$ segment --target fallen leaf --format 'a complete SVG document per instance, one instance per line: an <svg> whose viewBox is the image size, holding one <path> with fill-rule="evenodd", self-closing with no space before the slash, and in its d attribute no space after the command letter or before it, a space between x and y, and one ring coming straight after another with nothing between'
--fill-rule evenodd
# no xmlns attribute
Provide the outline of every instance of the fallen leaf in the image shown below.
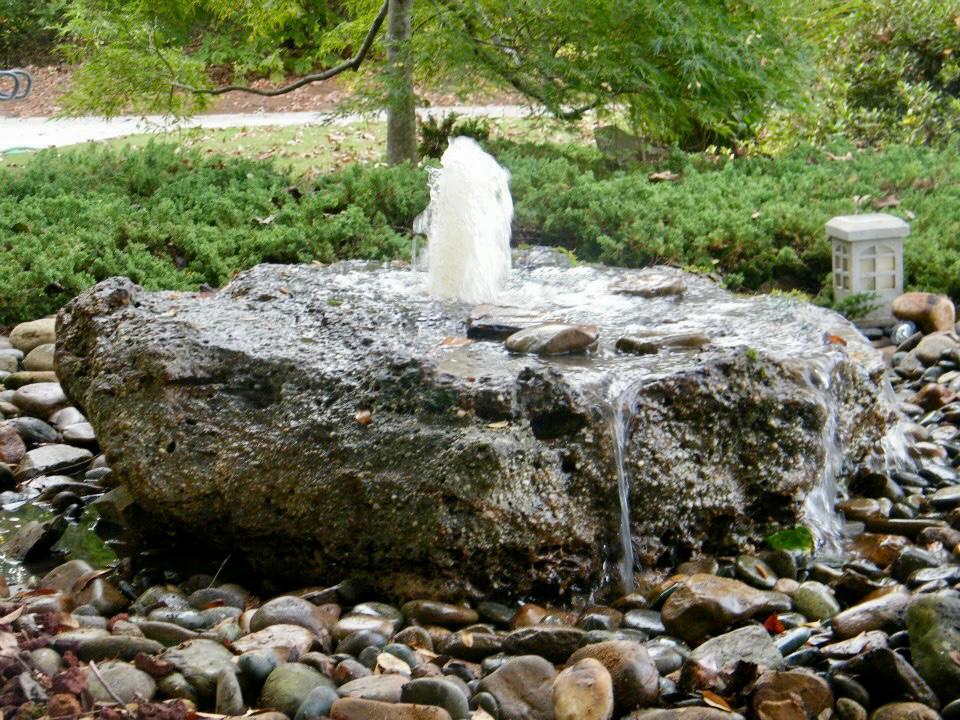
<svg viewBox="0 0 960 720"><path fill-rule="evenodd" d="M763 623L764 628L770 633L774 635L778 635L786 630L785 626L776 614L772 614Z"/></svg>
<svg viewBox="0 0 960 720"><path fill-rule="evenodd" d="M835 155L829 152L826 153L827 157L832 161L846 162L852 160L853 156L851 151L848 151L846 154L841 156Z"/></svg>
<svg viewBox="0 0 960 720"><path fill-rule="evenodd" d="M440 344L443 347L452 347L450 348L461 347L471 345L473 341L465 337L451 336L445 336L442 340Z"/></svg>
<svg viewBox="0 0 960 720"><path fill-rule="evenodd" d="M509 427L509 421L498 421L496 422L490 423L485 426L489 429L503 429Z"/></svg>
<svg viewBox="0 0 960 720"><path fill-rule="evenodd" d="M651 182L675 182L681 180L681 175L670 171L662 171L660 172L653 172L648 175L648 180Z"/></svg>
<svg viewBox="0 0 960 720"><path fill-rule="evenodd" d="M0 625L6 625L11 623L20 617L24 613L25 606L21 605L13 611L2 617L0 617Z"/></svg>
<svg viewBox="0 0 960 720"><path fill-rule="evenodd" d="M710 707L728 712L732 712L732 709L728 703L720 696L708 690L702 690L702 696L705 704Z"/></svg>
<svg viewBox="0 0 960 720"><path fill-rule="evenodd" d="M360 424L364 426L371 424L372 420L372 413L368 410L360 410L355 415L355 420Z"/></svg>
<svg viewBox="0 0 960 720"><path fill-rule="evenodd" d="M28 598L44 596L56 594L58 591L51 588L38 588L23 592L18 595L19 598Z"/></svg>
<svg viewBox="0 0 960 720"><path fill-rule="evenodd" d="M891 194L883 198L876 199L873 203L873 207L878 210L881 210L890 207L899 207L900 201L896 196Z"/></svg>
<svg viewBox="0 0 960 720"><path fill-rule="evenodd" d="M113 572L112 568L89 571L80 576L71 589L71 594L79 594L89 586L92 582Z"/></svg>
<svg viewBox="0 0 960 720"><path fill-rule="evenodd" d="M843 338L837 335L827 334L825 337L826 343L831 344L845 346L847 345L847 341Z"/></svg>

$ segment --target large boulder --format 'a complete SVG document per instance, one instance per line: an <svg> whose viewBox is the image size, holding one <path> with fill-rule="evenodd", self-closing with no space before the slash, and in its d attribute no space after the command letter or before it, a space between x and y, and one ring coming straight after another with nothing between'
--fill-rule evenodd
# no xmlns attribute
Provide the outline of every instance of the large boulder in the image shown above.
<svg viewBox="0 0 960 720"><path fill-rule="evenodd" d="M217 293L146 292L125 278L106 280L72 301L58 316L56 364L65 391L90 420L113 469L151 519L247 556L263 573L302 582L352 576L399 596L557 593L598 583L610 548L619 548L619 476L626 483L631 531L642 562L654 562L666 552L732 549L782 523L795 524L810 496L823 498L825 470L839 447L845 471L865 462L894 417L881 389L883 366L879 355L841 316L783 297L738 298L705 279L662 268L652 272L589 267L515 269L500 322L495 308L484 308L485 319L509 335L511 317L598 327L599 344L586 355L549 357L508 353L500 339L468 340L470 306L427 297L419 274L404 268L345 263L330 267L262 265L245 273ZM614 349L620 337L651 337L693 332L709 336L711 345L638 355ZM685 285L685 294L642 297L615 289L672 275Z"/></svg>

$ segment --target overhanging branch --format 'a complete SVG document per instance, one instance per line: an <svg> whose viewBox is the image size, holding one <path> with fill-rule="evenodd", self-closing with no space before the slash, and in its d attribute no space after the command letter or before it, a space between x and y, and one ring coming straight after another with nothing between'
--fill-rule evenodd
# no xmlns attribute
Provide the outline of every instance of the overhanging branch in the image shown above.
<svg viewBox="0 0 960 720"><path fill-rule="evenodd" d="M389 5L389 0L384 0L380 10L356 54L351 58L340 64L321 72L305 76L292 83L278 88L264 90L248 86L236 85L230 85L213 88L196 88L189 85L177 82L172 82L172 88L197 94L212 95L220 95L232 92L242 92L267 97L273 97L289 93L311 83L329 79L344 72L352 70L357 71L368 54L387 16Z"/></svg>

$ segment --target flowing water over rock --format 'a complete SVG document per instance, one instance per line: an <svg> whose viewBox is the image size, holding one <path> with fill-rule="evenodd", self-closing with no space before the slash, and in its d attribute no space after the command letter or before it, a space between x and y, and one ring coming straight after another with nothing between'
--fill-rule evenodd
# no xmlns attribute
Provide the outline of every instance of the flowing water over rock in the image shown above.
<svg viewBox="0 0 960 720"><path fill-rule="evenodd" d="M633 565L675 562L701 550L727 550L749 546L770 530L802 520L804 502L817 523L832 489L821 481L847 474L879 451L894 414L883 387L881 358L848 323L833 313L783 297L738 298L700 277L665 268L637 271L591 266L563 267L563 256L536 249L521 254L494 308L429 296L423 275L403 266L353 262L326 267L259 266L215 294L146 293L124 279L105 281L73 302L60 315L57 360L65 390L86 412L116 474L158 523L184 529L216 545L247 554L264 573L300 581L355 576L396 595L556 594L595 587L605 573L617 584L628 584ZM546 357L508 352L501 339L513 331L548 321L595 329L594 345L578 353Z"/></svg>

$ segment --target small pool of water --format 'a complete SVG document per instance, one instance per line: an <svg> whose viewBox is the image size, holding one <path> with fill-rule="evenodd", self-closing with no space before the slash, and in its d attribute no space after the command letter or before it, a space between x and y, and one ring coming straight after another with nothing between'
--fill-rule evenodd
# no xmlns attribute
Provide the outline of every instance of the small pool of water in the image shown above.
<svg viewBox="0 0 960 720"><path fill-rule="evenodd" d="M105 567L116 561L117 555L97 531L98 516L95 510L87 507L78 520L70 522L62 537L53 547L53 553L40 561L22 562L7 558L0 544L0 570L10 586L25 583L30 576L44 573L62 562L75 559L85 560L95 568ZM13 510L0 510L0 543L5 543L30 521L44 522L55 517L57 513L46 504L29 501Z"/></svg>

